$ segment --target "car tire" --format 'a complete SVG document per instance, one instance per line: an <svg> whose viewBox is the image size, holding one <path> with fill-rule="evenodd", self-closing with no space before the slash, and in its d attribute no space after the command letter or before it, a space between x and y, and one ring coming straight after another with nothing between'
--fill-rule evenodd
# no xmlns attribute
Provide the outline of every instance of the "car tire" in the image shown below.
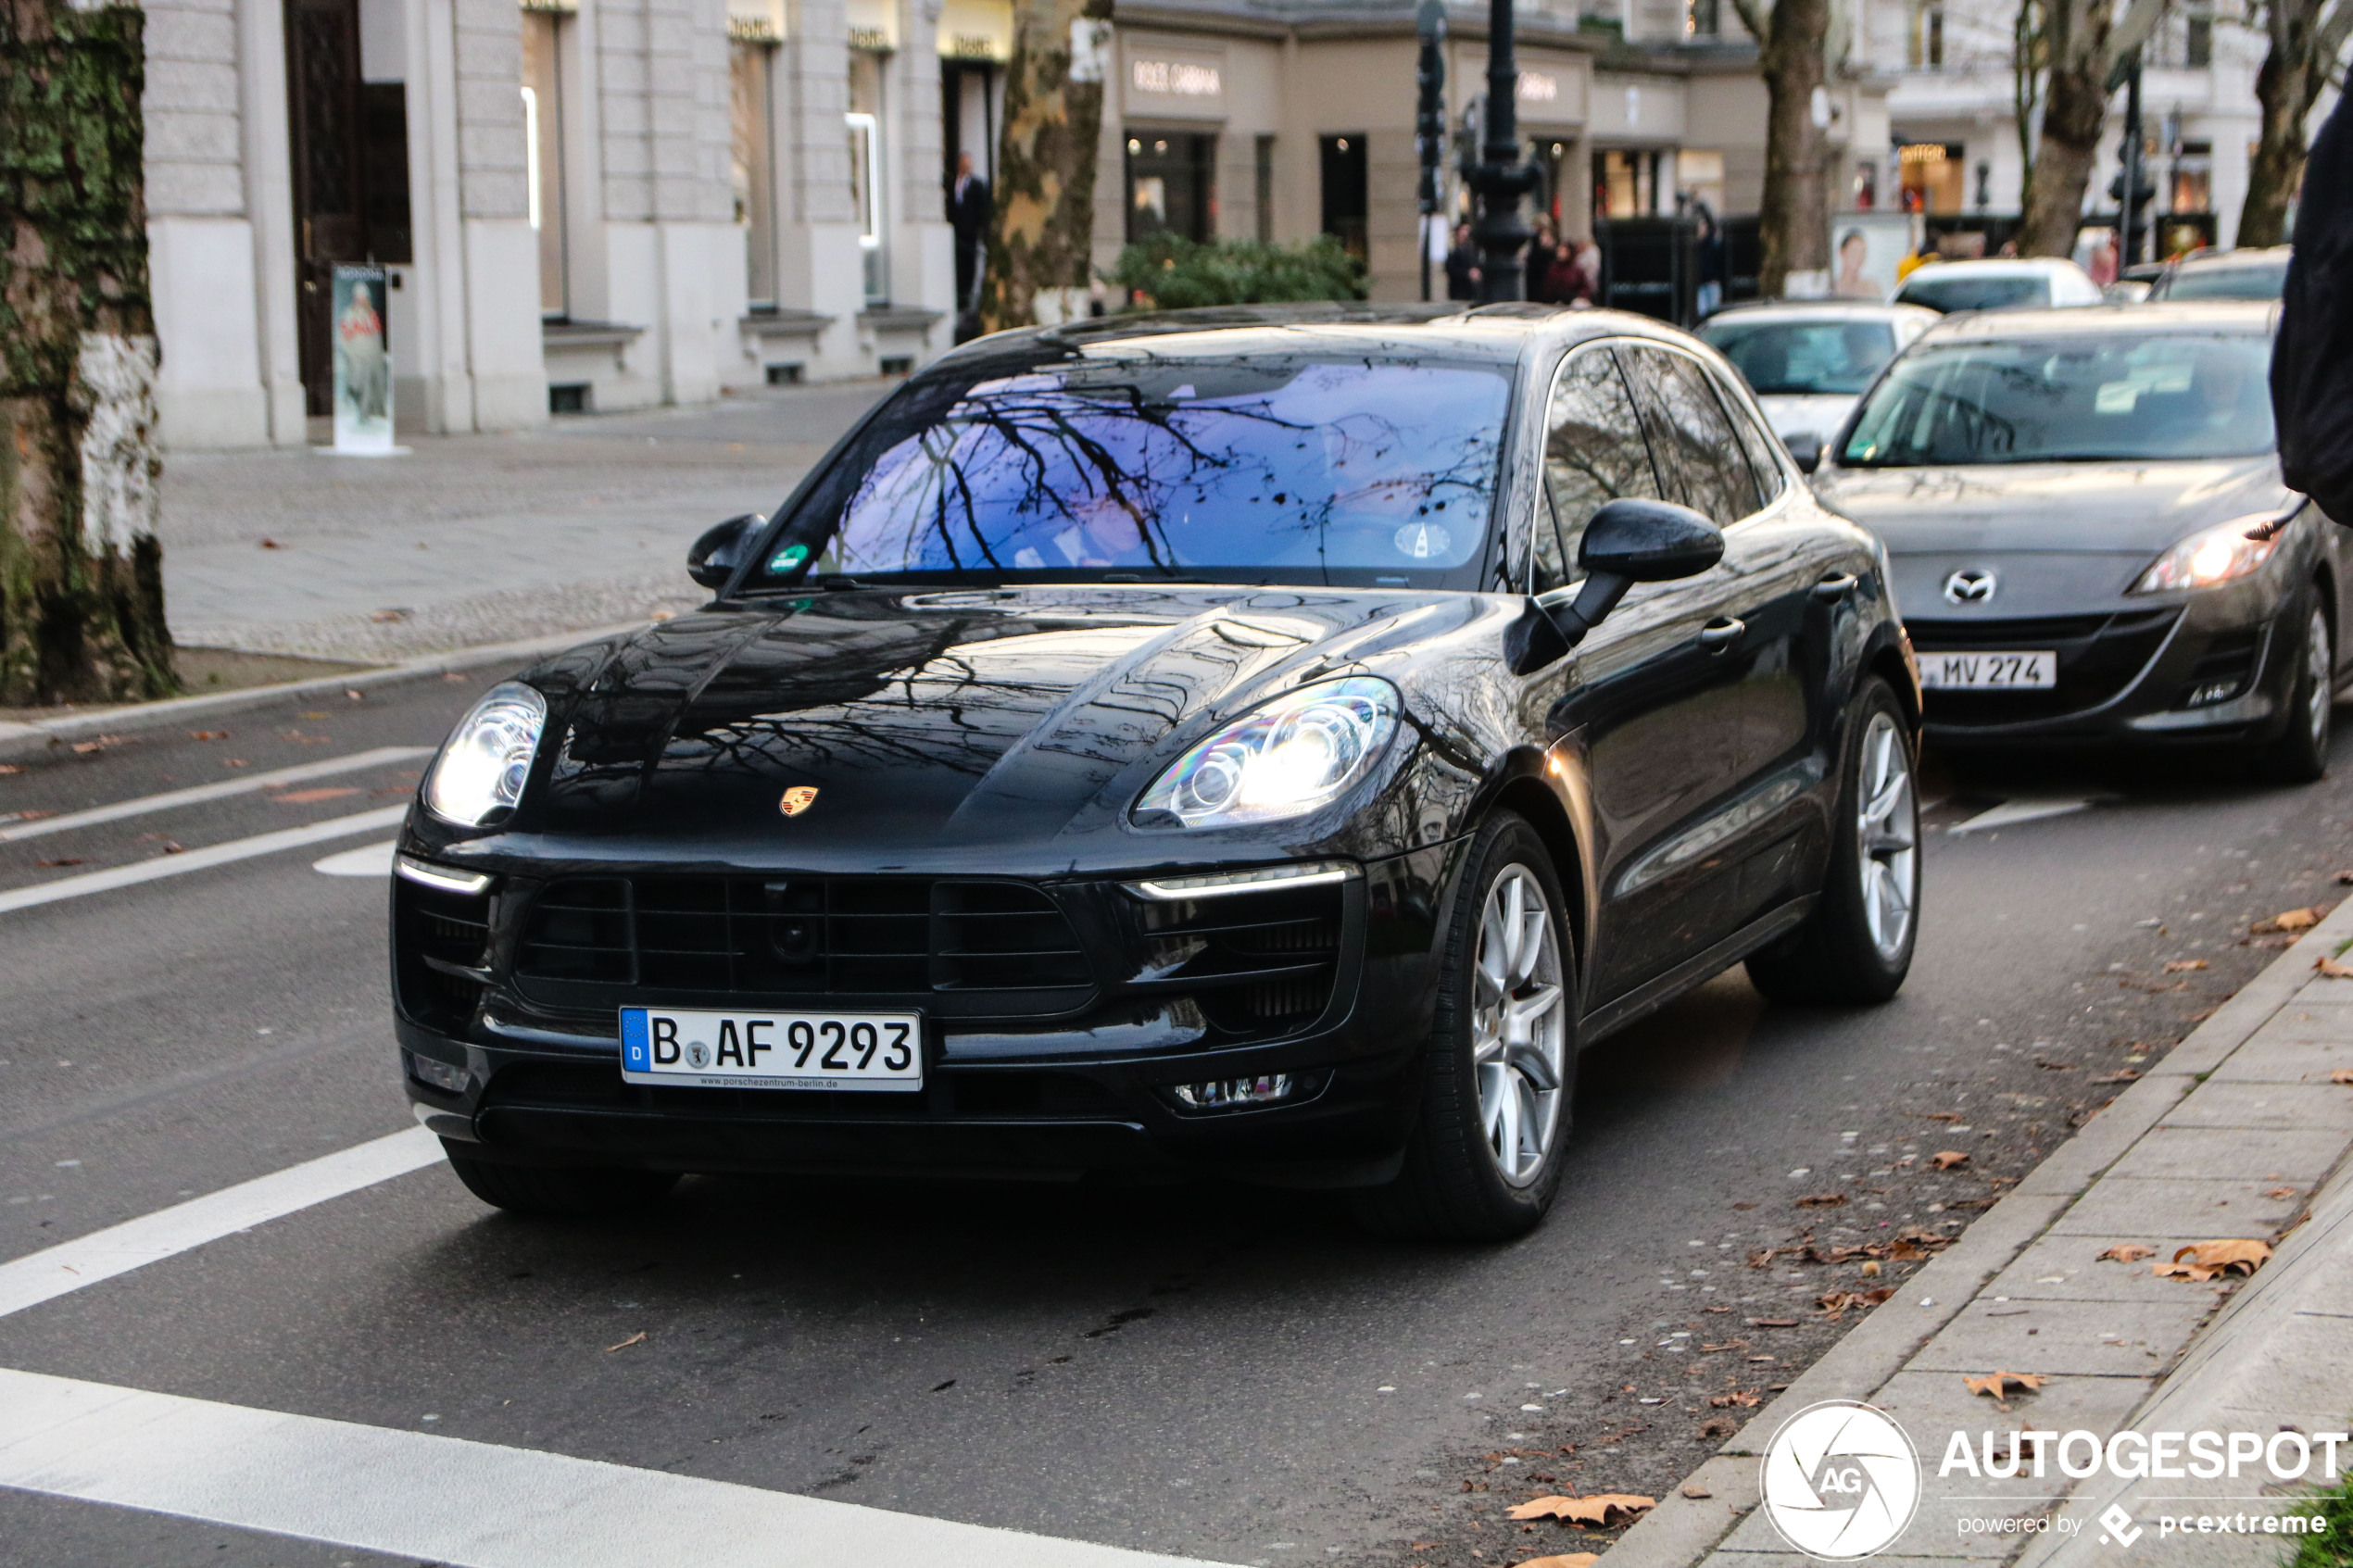
<svg viewBox="0 0 2353 1568"><path fill-rule="evenodd" d="M1912 732L1891 687L1881 678L1869 677L1857 694L1849 721L1827 872L1815 909L1793 934L1746 960L1750 980L1768 999L1790 1003L1864 1005L1884 1002L1895 995L1907 974L1917 940L1919 880L1917 759Z"/></svg>
<svg viewBox="0 0 2353 1568"><path fill-rule="evenodd" d="M445 1139L444 1146L450 1166L467 1188L486 1204L519 1214L544 1216L598 1215L649 1205L663 1198L678 1183L678 1173L609 1168L556 1168L504 1164L474 1158Z"/></svg>
<svg viewBox="0 0 2353 1568"><path fill-rule="evenodd" d="M1466 871L1442 938L1442 964L1431 1034L1424 1053L1417 1119L1399 1174L1389 1184L1353 1195L1358 1223L1378 1234L1436 1240L1498 1241L1523 1235L1541 1221L1558 1188L1573 1106L1577 1041L1576 961L1560 884L1544 840L1517 814L1499 810L1485 822L1466 853Z"/></svg>
<svg viewBox="0 0 2353 1568"><path fill-rule="evenodd" d="M2299 640L2297 676L2290 687L2287 725L2281 735L2263 749L2255 761L2256 774L2266 783L2301 784L2318 781L2326 775L2333 726L2334 672L2334 637L2317 592L2297 601L2296 609L2282 617L2274 634Z"/></svg>

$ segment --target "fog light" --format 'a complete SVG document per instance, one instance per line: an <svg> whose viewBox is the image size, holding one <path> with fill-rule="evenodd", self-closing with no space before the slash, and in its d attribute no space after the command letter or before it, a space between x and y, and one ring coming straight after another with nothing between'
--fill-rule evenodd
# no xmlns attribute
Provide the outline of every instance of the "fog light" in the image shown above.
<svg viewBox="0 0 2353 1568"><path fill-rule="evenodd" d="M1275 1073L1170 1086L1169 1092L1185 1109L1198 1110L1225 1110L1270 1105L1305 1097L1319 1080L1304 1074Z"/></svg>
<svg viewBox="0 0 2353 1568"><path fill-rule="evenodd" d="M463 1094L470 1084L470 1073L464 1066L449 1064L411 1051L409 1058L411 1075L429 1087L452 1095Z"/></svg>
<svg viewBox="0 0 2353 1568"><path fill-rule="evenodd" d="M2226 681L2209 682L2196 688L2190 693L2185 706L2193 708L2221 702L2237 695L2244 684L2241 678Z"/></svg>

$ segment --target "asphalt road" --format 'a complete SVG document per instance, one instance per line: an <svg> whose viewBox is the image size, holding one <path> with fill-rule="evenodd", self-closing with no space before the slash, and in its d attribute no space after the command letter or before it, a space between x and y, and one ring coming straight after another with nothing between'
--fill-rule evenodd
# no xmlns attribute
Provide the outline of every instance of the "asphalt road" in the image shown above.
<svg viewBox="0 0 2353 1568"><path fill-rule="evenodd" d="M1487 1249L1417 1248L1361 1238L1326 1198L1218 1186L1139 1189L697 1179L656 1218L528 1224L483 1209L435 1164L0 1317L0 1368L736 1483L910 1513L1230 1562L1497 1563L1595 1543L1558 1525L1523 1533L1500 1512L1534 1491L1662 1490L1720 1440L1705 1431L1796 1371L1856 1320L1815 1305L1856 1271L1746 1257L1802 1233L1828 1242L1953 1231L2271 955L2246 931L2254 916L2336 898L2333 872L2353 862L2353 742L2328 784L2265 791L2189 766L2009 770L1936 783L1919 960L1894 1004L1856 1013L1771 1010L1734 972L1586 1058L1569 1178L1550 1223L1519 1244ZM382 872L324 875L313 862L388 841L381 825L84 896L10 909L9 893L398 806L423 758L399 755L285 785L0 843L0 1263L409 1127L388 1035ZM208 739L165 732L0 774L0 837L69 812L396 747L430 747L486 678L232 717ZM0 1490L0 1564L143 1565L415 1562L334 1544L338 1521L280 1536L22 1490ZM1957 823L2099 794L2081 809L1955 834Z"/></svg>

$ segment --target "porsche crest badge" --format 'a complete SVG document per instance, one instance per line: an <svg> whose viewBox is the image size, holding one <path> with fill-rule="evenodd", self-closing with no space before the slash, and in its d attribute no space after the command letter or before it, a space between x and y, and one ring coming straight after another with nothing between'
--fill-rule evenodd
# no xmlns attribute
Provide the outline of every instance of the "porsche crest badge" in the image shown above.
<svg viewBox="0 0 2353 1568"><path fill-rule="evenodd" d="M780 797L779 808L782 814L787 817L796 817L812 806L819 794L818 787L802 785L786 789Z"/></svg>

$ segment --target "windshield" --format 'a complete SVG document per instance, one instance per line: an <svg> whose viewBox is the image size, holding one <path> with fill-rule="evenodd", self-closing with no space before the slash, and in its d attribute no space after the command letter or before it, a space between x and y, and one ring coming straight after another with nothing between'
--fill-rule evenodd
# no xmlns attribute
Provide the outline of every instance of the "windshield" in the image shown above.
<svg viewBox="0 0 2353 1568"><path fill-rule="evenodd" d="M1727 355L1758 395L1850 395L1861 393L1896 350L1892 326L1872 321L1745 321L1719 318L1701 329L1700 336Z"/></svg>
<svg viewBox="0 0 2353 1568"><path fill-rule="evenodd" d="M2277 300L2283 295L2287 262L2284 259L2272 262L2181 269L2160 282L2151 296L2171 300Z"/></svg>
<svg viewBox="0 0 2353 1568"><path fill-rule="evenodd" d="M1899 303L1919 306L1944 312L2046 306L2051 302L2047 277L2036 274L1989 274L1958 271L1942 277L1927 275L1935 270L1926 269L1908 279L1896 296Z"/></svg>
<svg viewBox="0 0 2353 1568"><path fill-rule="evenodd" d="M2271 450L2274 435L2267 377L2271 344L2263 335L2182 334L2154 336L2100 335L1917 346L1894 367L1863 407L1839 461L1853 467L1901 467L2084 460L2141 460L2246 456Z"/></svg>
<svg viewBox="0 0 2353 1568"><path fill-rule="evenodd" d="M884 408L778 533L753 590L818 574L1087 581L1189 578L1222 581L1432 585L1480 558L1495 489L1511 383L1504 367L1273 355L1080 359L917 381Z"/></svg>

